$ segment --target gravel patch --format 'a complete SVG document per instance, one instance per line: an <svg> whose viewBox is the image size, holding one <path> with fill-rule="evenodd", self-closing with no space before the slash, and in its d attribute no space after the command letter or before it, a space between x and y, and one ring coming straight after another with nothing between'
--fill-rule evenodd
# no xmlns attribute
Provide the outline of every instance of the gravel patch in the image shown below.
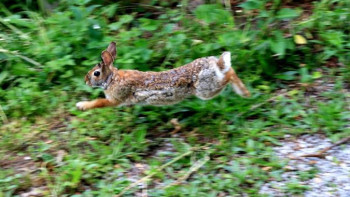
<svg viewBox="0 0 350 197"><path fill-rule="evenodd" d="M272 181L263 185L260 190L260 194L265 194L269 196L296 196L289 192L287 186L292 182L298 182L301 186L306 186L310 189L304 192L303 196L308 197L319 197L320 195L323 197L350 197L350 144L345 144L333 148L327 152L327 156L324 158L314 158L316 157L303 158L299 160L290 160L285 167L286 172L283 172L280 180ZM315 153L320 150L331 145L331 141L323 135L319 134L312 135L304 135L295 140L290 136L286 134L286 140L284 141L282 146L276 147L274 149L277 155L282 159L286 159L306 154ZM300 180L300 173L312 170L317 168L317 172L313 178L306 180Z"/></svg>

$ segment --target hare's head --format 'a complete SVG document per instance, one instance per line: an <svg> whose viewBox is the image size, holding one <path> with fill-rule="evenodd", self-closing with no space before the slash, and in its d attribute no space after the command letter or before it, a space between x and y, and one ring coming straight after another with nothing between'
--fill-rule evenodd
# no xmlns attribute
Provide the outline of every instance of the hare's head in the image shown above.
<svg viewBox="0 0 350 197"><path fill-rule="evenodd" d="M105 89L106 89L112 78L113 74L113 69L116 69L113 67L113 63L116 56L116 44L115 42L111 42L107 48L107 49L103 51L101 55L102 60L103 61L95 65L88 73L85 77L85 81L87 85L94 87L101 87Z"/></svg>

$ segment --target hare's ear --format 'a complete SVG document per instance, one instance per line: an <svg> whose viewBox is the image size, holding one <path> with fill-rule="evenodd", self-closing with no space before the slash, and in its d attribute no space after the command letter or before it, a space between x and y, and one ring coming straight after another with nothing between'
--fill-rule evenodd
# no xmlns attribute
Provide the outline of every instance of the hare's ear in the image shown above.
<svg viewBox="0 0 350 197"><path fill-rule="evenodd" d="M106 50L109 52L113 59L114 61L116 57L116 43L115 42L111 42L107 48Z"/></svg>
<svg viewBox="0 0 350 197"><path fill-rule="evenodd" d="M113 66L113 62L114 60L112 56L108 51L104 50L101 55L101 57L103 61L104 65L108 66L109 68L109 66Z"/></svg>

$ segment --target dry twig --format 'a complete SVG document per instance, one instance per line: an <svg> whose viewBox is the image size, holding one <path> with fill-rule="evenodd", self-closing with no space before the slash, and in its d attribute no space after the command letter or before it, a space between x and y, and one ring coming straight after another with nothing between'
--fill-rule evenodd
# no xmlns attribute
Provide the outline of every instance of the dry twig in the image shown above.
<svg viewBox="0 0 350 197"><path fill-rule="evenodd" d="M177 118L174 118L170 120L170 123L174 126L174 130L170 133L172 134L176 134L179 130L180 131L182 127L181 126L179 123Z"/></svg>
<svg viewBox="0 0 350 197"><path fill-rule="evenodd" d="M240 117L246 113L261 107L262 106L268 103L277 99L278 97L287 95L290 91L286 91L288 92L281 93L274 96L262 102L251 106L248 110L237 114L235 117L236 118Z"/></svg>
<svg viewBox="0 0 350 197"><path fill-rule="evenodd" d="M321 151L319 151L315 153L306 154L296 157L291 157L291 159L300 159L304 157L314 157L323 158L325 157L325 153L331 149L335 147L345 143L349 141L350 141L350 136L347 137L342 139L333 144L332 145L320 150Z"/></svg>
<svg viewBox="0 0 350 197"><path fill-rule="evenodd" d="M177 161L193 153L196 150L204 148L202 147L196 147L176 157L167 163L159 167L156 171L152 172L148 175L140 179L135 182L132 183L121 191L118 195L115 195L115 197L120 197L124 195L127 191L133 188L139 184L144 182L148 180L156 174Z"/></svg>
<svg viewBox="0 0 350 197"><path fill-rule="evenodd" d="M4 49L0 48L0 52L3 53L5 53L13 55L18 57L28 62L29 63L30 63L41 68L45 67L40 63L26 56L20 54L16 51L11 51Z"/></svg>
<svg viewBox="0 0 350 197"><path fill-rule="evenodd" d="M209 154L208 156L207 154L204 158L198 161L192 166L191 167L188 172L179 178L174 182L163 187L162 189L164 189L172 186L181 184L181 183L187 179L188 179L191 174L199 169L206 163L210 160Z"/></svg>
<svg viewBox="0 0 350 197"><path fill-rule="evenodd" d="M8 120L6 115L3 110L1 104L0 106L0 116L3 122L3 124L9 123L8 122Z"/></svg>

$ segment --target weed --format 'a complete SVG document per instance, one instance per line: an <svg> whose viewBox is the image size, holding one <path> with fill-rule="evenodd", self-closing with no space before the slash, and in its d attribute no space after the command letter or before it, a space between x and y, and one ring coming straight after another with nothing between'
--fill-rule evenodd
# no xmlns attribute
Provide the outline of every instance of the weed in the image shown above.
<svg viewBox="0 0 350 197"><path fill-rule="evenodd" d="M204 4L193 8L190 1L153 1L148 5L121 1L111 2L80 0L54 2L50 1L4 1L0 2L0 63L0 100L2 125L0 129L0 159L10 155L22 162L25 156L35 169L26 173L7 170L17 166L6 163L8 159L0 160L0 177L0 196L17 195L34 187L34 180L39 179L45 195L106 196L118 194L134 182L152 174L140 187L136 186L125 192L127 196L147 191L149 196L258 196L260 187L264 182L279 178L286 163L275 156L271 147L280 144L280 140L286 134L296 135L314 132L324 132L334 140L349 134L348 123L349 114L346 109L349 95L343 93L349 78L349 3L345 1L318 1L311 4L312 11L293 5L286 5L284 1L252 0L230 5ZM200 57L218 55L225 51L231 51L234 67L253 93L250 99L238 98L228 87L215 99L206 102L192 97L174 106L138 106L100 109L83 112L75 110L75 104L78 100L103 96L101 90L92 89L84 84L83 77L90 68L99 61L99 53L111 41L116 41L118 53L115 66L121 69L131 69L160 71L180 66ZM336 79L335 85L312 98L307 96L317 80ZM289 194L302 194L308 187L297 182L290 182L285 189ZM207 147L191 153L163 168L166 163L196 147ZM207 156L208 160L189 176L177 183L187 173L193 170L193 166ZM318 172L312 170L298 173L301 181L311 178ZM173 133L174 125L170 122L174 117L178 120L181 129ZM288 89L286 94L273 97L277 89ZM330 67L321 69L322 64Z"/></svg>

